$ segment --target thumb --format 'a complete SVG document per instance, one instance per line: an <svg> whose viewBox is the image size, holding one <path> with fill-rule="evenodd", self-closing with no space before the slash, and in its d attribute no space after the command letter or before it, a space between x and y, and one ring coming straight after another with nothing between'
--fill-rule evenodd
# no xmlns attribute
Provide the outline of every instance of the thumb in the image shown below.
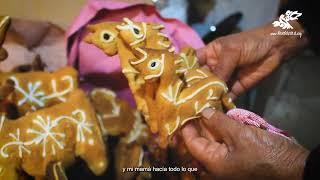
<svg viewBox="0 0 320 180"><path fill-rule="evenodd" d="M191 155L196 159L206 166L209 166L214 161L216 161L217 154L226 154L226 148L224 144L221 144L213 140L210 140L204 137L202 137L192 123L193 122L188 122L182 129L182 136L184 140L186 146Z"/></svg>
<svg viewBox="0 0 320 180"><path fill-rule="evenodd" d="M234 137L237 137L241 129L242 124L228 117L228 116L221 112L208 108L202 112L202 116L204 117L202 120L212 134L216 137L217 141L225 143L228 145L232 145L233 144L233 140L237 138Z"/></svg>

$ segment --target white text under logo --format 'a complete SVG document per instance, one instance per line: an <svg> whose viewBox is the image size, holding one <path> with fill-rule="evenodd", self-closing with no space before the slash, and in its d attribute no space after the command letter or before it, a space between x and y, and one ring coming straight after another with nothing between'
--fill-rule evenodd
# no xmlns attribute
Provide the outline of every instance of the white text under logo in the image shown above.
<svg viewBox="0 0 320 180"><path fill-rule="evenodd" d="M269 33L271 34L269 35L276 36L299 36L301 39L302 35L302 32L297 31L293 31L294 27L290 23L291 21L298 20L299 17L303 15L297 11L293 11L287 10L285 14L281 14L278 20L277 20L272 23L274 27L278 27L282 28L282 32L281 30L279 30L276 32Z"/></svg>

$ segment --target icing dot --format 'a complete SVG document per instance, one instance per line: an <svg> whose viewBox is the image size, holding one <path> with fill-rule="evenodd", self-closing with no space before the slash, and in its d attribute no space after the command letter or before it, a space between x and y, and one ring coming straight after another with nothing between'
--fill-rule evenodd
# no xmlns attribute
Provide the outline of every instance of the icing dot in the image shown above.
<svg viewBox="0 0 320 180"><path fill-rule="evenodd" d="M152 62L151 65L151 67L155 67L156 66L156 62Z"/></svg>
<svg viewBox="0 0 320 180"><path fill-rule="evenodd" d="M210 28L210 31L214 32L215 30L216 32L216 26L212 25Z"/></svg>
<svg viewBox="0 0 320 180"><path fill-rule="evenodd" d="M93 139L89 139L88 144L90 145L94 145L94 140Z"/></svg>
<svg viewBox="0 0 320 180"><path fill-rule="evenodd" d="M139 35L140 31L136 28L133 28L135 34Z"/></svg>
<svg viewBox="0 0 320 180"><path fill-rule="evenodd" d="M100 166L98 167L102 167L106 164L105 163L101 161L98 165Z"/></svg>
<svg viewBox="0 0 320 180"><path fill-rule="evenodd" d="M104 33L103 36L104 39L108 41L110 39L110 35L108 33Z"/></svg>
<svg viewBox="0 0 320 180"><path fill-rule="evenodd" d="M151 70L157 69L158 65L159 67L160 62L157 60L151 60L148 65L150 69L153 69Z"/></svg>

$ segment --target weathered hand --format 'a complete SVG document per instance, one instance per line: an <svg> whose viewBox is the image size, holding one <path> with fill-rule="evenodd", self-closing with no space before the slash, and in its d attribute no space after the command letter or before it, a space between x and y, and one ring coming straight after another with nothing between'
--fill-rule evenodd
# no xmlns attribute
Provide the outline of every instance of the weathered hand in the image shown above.
<svg viewBox="0 0 320 180"><path fill-rule="evenodd" d="M203 113L203 118L199 122L198 131L195 127L195 124L187 124L182 130L182 134L187 148L194 158L201 162L213 176L219 179L266 179L270 180L275 179L288 179L293 180L298 179L302 179L303 170L308 151L301 146L281 136L273 134L261 129L255 127L244 125L231 119L223 113L207 109Z"/></svg>
<svg viewBox="0 0 320 180"><path fill-rule="evenodd" d="M304 35L301 39L299 36L271 36L270 32L277 32L279 28L274 28L271 23L269 25L251 30L219 38L215 40L203 48L198 50L198 55L200 63L208 65L218 76L229 83L231 88L230 94L232 98L236 98L239 94L252 87L261 80L270 74L277 67L278 67L282 60L286 58L298 49L302 47L306 44L306 39ZM296 31L303 31L298 22L293 23Z"/></svg>

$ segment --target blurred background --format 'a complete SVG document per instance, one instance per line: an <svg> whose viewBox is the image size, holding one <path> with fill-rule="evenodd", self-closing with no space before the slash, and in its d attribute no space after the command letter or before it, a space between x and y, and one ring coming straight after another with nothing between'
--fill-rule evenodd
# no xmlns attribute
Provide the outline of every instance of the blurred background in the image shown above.
<svg viewBox="0 0 320 180"><path fill-rule="evenodd" d="M245 108L260 114L276 126L286 130L302 144L308 148L313 148L320 143L320 134L318 128L320 128L320 120L318 120L320 113L320 85L319 81L320 73L319 69L320 65L320 59L311 50L307 49L297 56L285 62L280 69L279 69L255 88L240 97L237 101L238 107ZM165 17L176 18L192 26L207 43L219 37L238 32L262 25L273 21L279 14L279 10L286 4L286 0L262 0L258 1L254 0L156 0L150 1L146 0L147 3L156 5L161 14ZM4 14L9 15L16 19L30 20L34 22L40 21L45 22L49 22L57 26L53 31L56 33L64 31L71 24L73 19L77 16L81 8L86 2L86 0L57 0L53 1L33 0L24 1L18 0L1 0L0 10L0 14ZM24 58L28 57L30 52L26 52L18 58ZM28 44L30 47L36 44ZM33 51L31 47L28 51ZM13 52L15 47L11 48ZM43 26L44 29L49 27Z"/></svg>

